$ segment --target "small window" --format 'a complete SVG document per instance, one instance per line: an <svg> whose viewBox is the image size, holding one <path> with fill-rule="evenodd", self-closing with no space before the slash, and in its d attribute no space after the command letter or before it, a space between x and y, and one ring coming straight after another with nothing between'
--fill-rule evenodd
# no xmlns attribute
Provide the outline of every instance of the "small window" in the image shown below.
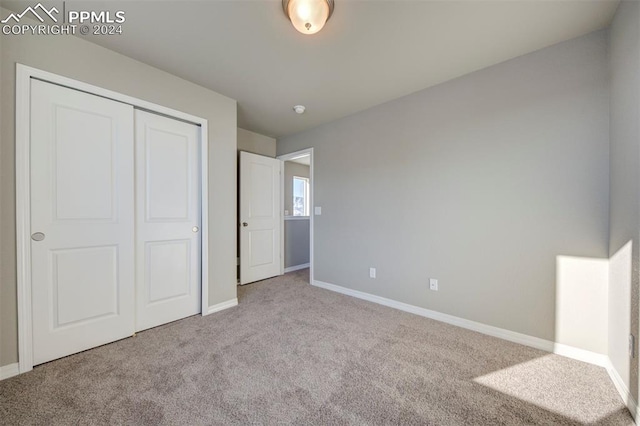
<svg viewBox="0 0 640 426"><path fill-rule="evenodd" d="M293 176L293 216L309 216L309 180L308 178Z"/></svg>

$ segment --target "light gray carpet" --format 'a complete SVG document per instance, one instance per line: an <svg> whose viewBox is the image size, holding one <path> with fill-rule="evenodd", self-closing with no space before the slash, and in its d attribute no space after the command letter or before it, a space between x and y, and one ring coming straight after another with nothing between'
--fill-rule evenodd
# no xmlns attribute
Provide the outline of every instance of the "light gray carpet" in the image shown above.
<svg viewBox="0 0 640 426"><path fill-rule="evenodd" d="M591 424L632 425L632 420L603 369L307 285L307 270L239 288L239 306L207 317L193 317L137 334L137 336L36 367L32 372L0 382L0 424L296 424L423 424L444 425Z"/></svg>

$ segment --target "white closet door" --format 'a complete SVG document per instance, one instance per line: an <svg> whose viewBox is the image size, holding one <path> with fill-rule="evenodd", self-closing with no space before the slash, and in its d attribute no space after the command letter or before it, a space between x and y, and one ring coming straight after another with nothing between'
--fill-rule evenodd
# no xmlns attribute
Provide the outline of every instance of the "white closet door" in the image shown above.
<svg viewBox="0 0 640 426"><path fill-rule="evenodd" d="M31 81L31 233L33 349L35 365L129 336L134 333L134 219L132 213L134 206L133 177L133 108L128 105L36 80Z"/></svg>
<svg viewBox="0 0 640 426"><path fill-rule="evenodd" d="M136 142L136 283L137 291L136 330L142 330L199 313L201 304L200 204L200 189L199 146L200 130L198 126L158 115L135 110Z"/></svg>

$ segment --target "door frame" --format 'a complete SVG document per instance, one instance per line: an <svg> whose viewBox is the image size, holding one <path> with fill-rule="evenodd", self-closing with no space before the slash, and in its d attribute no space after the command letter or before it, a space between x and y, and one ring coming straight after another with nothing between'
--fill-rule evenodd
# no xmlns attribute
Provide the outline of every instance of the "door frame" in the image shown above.
<svg viewBox="0 0 640 426"><path fill-rule="evenodd" d="M33 369L33 351L31 259L30 240L31 233L30 176L30 112L31 86L30 82L32 78L131 105L136 108L195 124L200 126L200 175L201 241L201 315L208 315L208 295L209 281L208 250L208 121L202 118L113 91L17 63L16 68L16 115L15 120L16 202L17 295L18 307L18 342L19 372L24 373Z"/></svg>
<svg viewBox="0 0 640 426"><path fill-rule="evenodd" d="M285 225L284 212L284 162L292 160L306 155L310 155L309 184L309 190L310 194L309 199L309 218L310 238L309 242L310 276L310 283L314 282L314 219L315 213L314 196L315 192L314 188L315 184L314 173L314 147L309 148L281 155L276 157L283 162L283 170L281 174L281 201L280 206L281 210L281 233L280 237L281 255L281 275L284 274L284 229Z"/></svg>

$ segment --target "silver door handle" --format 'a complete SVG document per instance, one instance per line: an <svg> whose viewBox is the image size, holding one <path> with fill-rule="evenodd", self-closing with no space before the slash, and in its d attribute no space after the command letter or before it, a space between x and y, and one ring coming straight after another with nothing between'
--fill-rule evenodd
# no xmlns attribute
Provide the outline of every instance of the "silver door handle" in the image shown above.
<svg viewBox="0 0 640 426"><path fill-rule="evenodd" d="M41 232L36 232L31 235L32 240L37 241L41 241L45 239L45 234Z"/></svg>
<svg viewBox="0 0 640 426"><path fill-rule="evenodd" d="M200 230L199 229L197 226L194 226L192 229L193 232L196 233Z"/></svg>

